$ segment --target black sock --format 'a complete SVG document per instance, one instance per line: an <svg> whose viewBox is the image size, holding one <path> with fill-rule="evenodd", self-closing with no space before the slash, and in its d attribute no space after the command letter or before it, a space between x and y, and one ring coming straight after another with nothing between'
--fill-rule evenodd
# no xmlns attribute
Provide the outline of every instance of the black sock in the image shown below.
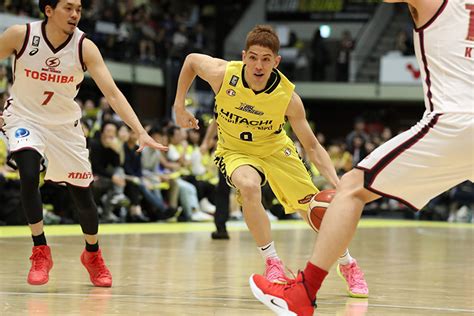
<svg viewBox="0 0 474 316"><path fill-rule="evenodd" d="M87 242L86 240L86 245L85 247L86 251L91 252L97 252L99 250L99 246L98 242L92 245L88 243Z"/></svg>
<svg viewBox="0 0 474 316"><path fill-rule="evenodd" d="M47 245L47 244L44 232L41 235L35 236L32 235L33 243L34 241L34 246L36 246Z"/></svg>

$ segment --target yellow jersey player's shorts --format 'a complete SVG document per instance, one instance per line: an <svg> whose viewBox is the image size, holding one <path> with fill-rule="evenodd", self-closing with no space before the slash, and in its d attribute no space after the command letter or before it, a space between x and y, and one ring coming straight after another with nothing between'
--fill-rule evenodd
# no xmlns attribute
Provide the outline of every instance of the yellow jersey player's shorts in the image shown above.
<svg viewBox="0 0 474 316"><path fill-rule="evenodd" d="M286 214L293 213L299 210L307 211L309 201L314 194L319 192L313 183L309 174L297 152L295 146L291 140L287 138L286 145L276 151L271 155L263 157L256 157L240 152L227 150L219 145L215 153L215 162L228 181L229 185L233 186L231 179L232 173L239 167L245 165L249 165L259 171L262 177L262 186L268 181L272 190L279 201L284 207Z"/></svg>

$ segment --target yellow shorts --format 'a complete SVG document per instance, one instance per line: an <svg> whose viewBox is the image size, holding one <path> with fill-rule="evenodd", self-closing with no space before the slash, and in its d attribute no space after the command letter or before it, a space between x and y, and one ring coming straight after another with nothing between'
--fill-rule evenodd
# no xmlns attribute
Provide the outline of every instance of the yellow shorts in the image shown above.
<svg viewBox="0 0 474 316"><path fill-rule="evenodd" d="M271 155L264 157L255 157L242 153L221 148L217 149L215 155L215 162L228 181L229 185L233 186L231 179L232 173L239 167L245 165L250 165L260 172L262 179L262 186L268 181L272 190L279 201L284 207L286 214L293 213L299 210L307 210L310 199L313 195L319 191L312 182L310 175L299 156L292 141L289 138L286 145Z"/></svg>

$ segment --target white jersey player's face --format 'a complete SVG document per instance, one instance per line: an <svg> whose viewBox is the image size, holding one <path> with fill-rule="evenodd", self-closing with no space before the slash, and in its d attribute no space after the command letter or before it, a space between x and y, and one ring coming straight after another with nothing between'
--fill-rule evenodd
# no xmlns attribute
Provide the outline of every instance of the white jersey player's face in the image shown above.
<svg viewBox="0 0 474 316"><path fill-rule="evenodd" d="M47 6L46 10L46 14L48 17L48 23L54 24L55 26L68 35L73 34L76 27L80 20L81 16L82 9L81 0L60 0L57 5L53 10L51 7Z"/></svg>

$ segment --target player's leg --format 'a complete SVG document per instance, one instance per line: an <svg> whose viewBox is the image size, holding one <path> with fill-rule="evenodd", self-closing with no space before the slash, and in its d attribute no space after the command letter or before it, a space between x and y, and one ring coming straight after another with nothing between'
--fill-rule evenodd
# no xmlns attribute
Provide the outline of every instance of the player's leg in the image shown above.
<svg viewBox="0 0 474 316"><path fill-rule="evenodd" d="M262 160L254 157L250 157L241 153L224 150L218 148L216 152L214 161L229 184L235 187L238 191L238 198L239 202L242 206L243 216L250 231L265 262L266 266L264 275L272 282L286 283L288 279L284 272L284 267L281 261L278 257L271 234L271 228L269 219L261 201L261 186L265 181L265 175L262 168Z"/></svg>
<svg viewBox="0 0 474 316"><path fill-rule="evenodd" d="M287 212L293 212L297 210L307 223L308 217L309 203L312 196L318 191L313 182L306 168L300 158L293 143L289 140L285 149L277 152L263 161L265 162L264 169L272 171L268 173L268 180L271 187L277 198L282 204ZM368 287L363 273L359 267L356 260L351 257L348 249L345 249L337 259L341 269L338 269L347 285L349 295L353 297L368 297Z"/></svg>
<svg viewBox="0 0 474 316"><path fill-rule="evenodd" d="M43 216L41 196L39 190L39 179L41 156L37 151L28 149L19 151L13 153L12 157L15 161L20 173L21 195L21 199L23 207L32 235L34 245L30 259L32 264L28 276L28 283L35 285L41 285L47 283L49 279L49 272L53 265L50 248L47 244L43 229Z"/></svg>
<svg viewBox="0 0 474 316"><path fill-rule="evenodd" d="M326 211L311 259L307 266L307 272L304 276L309 280L314 281L314 286L308 286L308 292L312 298L313 290L315 294L325 276L334 262L336 262L347 249L349 244L353 237L364 206L367 203L380 197L364 188L364 173L360 170L353 170L343 176L338 186L336 195ZM353 296L365 297L369 294L364 291L365 286L362 281L363 276L355 260L346 266L340 266L340 271L347 283L350 292L352 285ZM325 250L325 256L314 256L315 252L320 253Z"/></svg>
<svg viewBox="0 0 474 316"><path fill-rule="evenodd" d="M417 125L380 146L357 166L360 170L353 170L342 178L335 197L328 209L321 226L312 257L306 268L291 285L291 289L266 282L262 276L251 276L250 283L254 294L265 304L265 298L274 297L284 302L283 310L297 311L303 309L309 314L311 303L320 287L331 265L336 261L339 254L346 248L353 236L364 204L377 198L381 195L396 199L415 209L420 209L433 197L466 180L473 169L472 157L465 155L466 145L472 135L472 116L464 114L441 114L429 113ZM259 297L260 292L265 294Z"/></svg>
<svg viewBox="0 0 474 316"><path fill-rule="evenodd" d="M81 188L83 187L76 187L72 185L68 185L68 189L75 204L78 210L79 221L85 238L85 248L81 256L81 261L88 271L90 275L90 280L95 286L108 287L112 286L112 277L110 272L106 266L99 248L98 239L98 227L99 225L97 207L94 201L91 187Z"/></svg>
<svg viewBox="0 0 474 316"><path fill-rule="evenodd" d="M279 259L271 233L271 226L270 221L261 201L261 185L263 181L263 175L253 167L249 165L241 165L235 169L232 173L231 179L233 184L238 190L241 197L242 207L244 219L249 229L266 264L264 275L270 282L285 283L289 280L285 275L283 262Z"/></svg>
<svg viewBox="0 0 474 316"><path fill-rule="evenodd" d="M347 247L355 232L364 204L378 196L364 189L362 182L358 185L363 189L356 189L358 176L361 171L357 170L351 172L342 178L338 187L338 192L328 208L324 217L313 254L304 271L298 275L295 281L285 287L267 282L261 275L252 275L249 281L252 291L257 299L276 312L289 312L288 315L299 315L306 316L313 315L316 295L332 264L337 260ZM323 264L327 261L319 260L320 254L315 256L316 251L327 251L323 256L330 264L323 268L318 264ZM324 228L326 232L322 234Z"/></svg>
<svg viewBox="0 0 474 316"><path fill-rule="evenodd" d="M270 222L261 202L261 188L262 178L259 172L253 167L249 165L243 165L236 168L231 175L231 179L234 186L238 189L240 193L244 218L249 229L256 243L260 247L267 245L272 241L270 225Z"/></svg>
<svg viewBox="0 0 474 316"><path fill-rule="evenodd" d="M337 260L338 263L337 268L337 272L339 276L343 279L346 284L348 294L352 297L359 298L365 298L369 296L369 291L367 283L363 272L361 268L360 268L356 259L352 257L348 248L346 248L344 252L339 257ZM298 212L305 221L309 223L308 215L308 211L299 210Z"/></svg>
<svg viewBox="0 0 474 316"><path fill-rule="evenodd" d="M19 171L21 187L21 197L23 208L33 236L37 236L43 233L43 222L42 203L39 188L39 184L40 162L42 158L40 154L34 150L21 150L12 154L12 157L15 161Z"/></svg>
<svg viewBox="0 0 474 316"><path fill-rule="evenodd" d="M216 189L216 193L215 197L216 203L216 211L214 215L214 222L216 227L216 231L211 234L212 239L230 239L226 227L226 223L229 217L229 200L230 188L226 181L226 180L222 173L219 173L219 182Z"/></svg>
<svg viewBox="0 0 474 316"><path fill-rule="evenodd" d="M67 183L72 199L78 210L80 223L86 239L86 247L81 256L81 261L89 273L91 282L96 286L111 286L112 280L110 274L104 263L97 241L98 221L97 208L95 204L91 187L91 183L93 180L89 155L81 125L76 122L58 127L53 130L44 130L43 132L47 140L45 154L48 159L48 168L45 176L45 180Z"/></svg>

